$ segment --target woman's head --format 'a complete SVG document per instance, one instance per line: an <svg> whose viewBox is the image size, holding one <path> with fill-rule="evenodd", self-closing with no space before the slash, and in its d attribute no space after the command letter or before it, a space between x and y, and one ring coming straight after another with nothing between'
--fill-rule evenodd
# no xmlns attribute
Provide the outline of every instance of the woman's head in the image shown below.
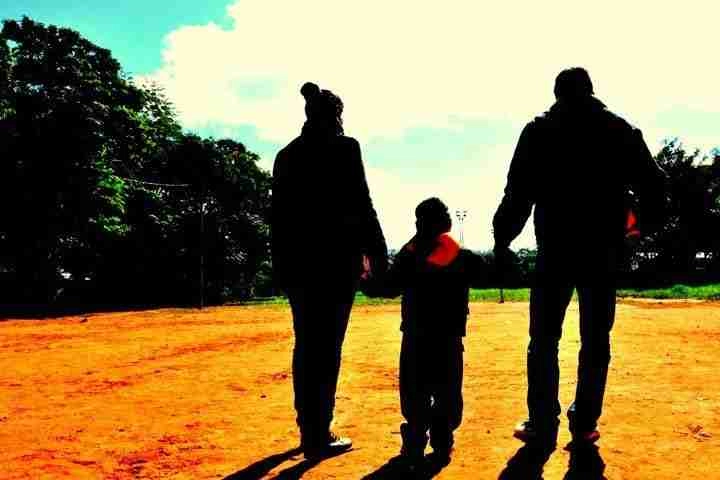
<svg viewBox="0 0 720 480"><path fill-rule="evenodd" d="M344 106L342 100L336 95L328 90L322 90L314 83L308 82L303 85L300 92L306 100L305 111L307 118L306 129L328 131L337 135L341 135L344 133L342 123L342 115Z"/></svg>

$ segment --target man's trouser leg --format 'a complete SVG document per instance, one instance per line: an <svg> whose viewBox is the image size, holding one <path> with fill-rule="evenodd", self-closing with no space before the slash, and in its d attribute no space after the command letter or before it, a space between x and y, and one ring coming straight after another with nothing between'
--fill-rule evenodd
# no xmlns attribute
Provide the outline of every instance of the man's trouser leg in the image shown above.
<svg viewBox="0 0 720 480"><path fill-rule="evenodd" d="M556 430L561 409L558 399L559 382L558 345L562 331L562 325L567 307L572 297L573 288L571 284L560 284L556 281L539 279L531 290L530 309L530 342L527 355L528 390L527 401L530 420L537 429L543 433L551 433Z"/></svg>
<svg viewBox="0 0 720 480"><path fill-rule="evenodd" d="M463 368L463 348L462 337L449 338L445 343L438 342L432 347L433 357L431 361L433 363L431 380L432 384L431 390L433 401L431 412L430 443L434 450L446 451L453 447L454 441L453 433L460 425L462 421L463 403L462 390Z"/></svg>
<svg viewBox="0 0 720 480"><path fill-rule="evenodd" d="M428 365L427 359L428 353L425 346L417 335L404 333L402 340L400 359L400 390L401 412L406 421L401 426L401 431L403 443L403 453L412 456L421 455L428 441L427 433L431 420L431 400L427 369Z"/></svg>
<svg viewBox="0 0 720 480"><path fill-rule="evenodd" d="M578 286L578 293L580 308L580 322L581 348L579 356L578 377L575 402L570 409L571 431L585 432L594 430L597 426L597 421L601 414L610 358L610 332L614 323L615 311L615 286L609 285Z"/></svg>
<svg viewBox="0 0 720 480"><path fill-rule="evenodd" d="M293 352L293 382L298 425L304 442L322 442L326 440L332 420L341 359L341 351L355 292L352 288L330 291L317 288L298 289L290 290L289 297L293 314L293 324L295 335L295 344Z"/></svg>

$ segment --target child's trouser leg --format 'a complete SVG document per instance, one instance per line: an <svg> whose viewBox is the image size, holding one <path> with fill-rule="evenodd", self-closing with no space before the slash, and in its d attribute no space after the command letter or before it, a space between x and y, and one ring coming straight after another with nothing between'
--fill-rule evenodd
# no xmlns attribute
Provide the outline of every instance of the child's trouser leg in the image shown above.
<svg viewBox="0 0 720 480"><path fill-rule="evenodd" d="M433 403L431 411L430 442L435 451L449 451L454 443L453 432L461 425L463 406L462 388L463 370L463 345L461 337L451 339L443 344L439 344L434 347L435 352L432 371L432 389Z"/></svg>
<svg viewBox="0 0 720 480"><path fill-rule="evenodd" d="M422 455L428 441L427 432L430 426L431 416L431 402L430 393L426 379L427 374L426 370L425 351L419 343L421 339L411 334L403 334L400 359L400 390L401 410L406 422L401 425L401 431L403 442L403 453L412 456Z"/></svg>

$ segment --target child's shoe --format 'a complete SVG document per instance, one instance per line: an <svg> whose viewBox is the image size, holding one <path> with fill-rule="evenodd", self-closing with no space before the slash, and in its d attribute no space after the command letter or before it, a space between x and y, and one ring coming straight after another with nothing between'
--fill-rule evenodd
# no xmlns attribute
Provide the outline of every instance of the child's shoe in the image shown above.
<svg viewBox="0 0 720 480"><path fill-rule="evenodd" d="M432 452L427 457L428 462L435 466L439 468L443 468L450 464L453 451L454 451L453 446L448 448L434 448Z"/></svg>
<svg viewBox="0 0 720 480"><path fill-rule="evenodd" d="M550 445L556 445L558 430L556 423L548 426L541 426L530 420L526 420L518 424L515 428L513 434L514 437L526 443L534 443Z"/></svg>

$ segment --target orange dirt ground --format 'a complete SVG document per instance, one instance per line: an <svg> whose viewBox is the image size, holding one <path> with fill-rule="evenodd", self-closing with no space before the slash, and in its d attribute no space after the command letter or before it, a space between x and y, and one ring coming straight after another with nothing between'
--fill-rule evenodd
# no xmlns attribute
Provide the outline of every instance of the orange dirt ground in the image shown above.
<svg viewBox="0 0 720 480"><path fill-rule="evenodd" d="M357 479L377 470L400 448L397 368L400 340L398 306L356 306L346 340L336 411L336 430L353 438L355 450L312 466L290 452L297 444L292 398L290 359L293 338L287 307L221 307L197 311L180 309L91 315L50 320L11 320L0 323L0 479L254 479L258 478ZM720 382L717 362L720 356L720 303L638 302L620 304L613 339L613 358L599 445L607 479L720 479ZM452 463L436 477L442 479L496 479L521 445L510 436L512 425L524 416L527 304L472 304L465 358L465 412ZM566 408L573 396L578 345L577 305L570 306L561 348L561 402ZM558 447L545 467L545 480L562 479L568 469L569 455L562 447L569 441L564 417Z"/></svg>

